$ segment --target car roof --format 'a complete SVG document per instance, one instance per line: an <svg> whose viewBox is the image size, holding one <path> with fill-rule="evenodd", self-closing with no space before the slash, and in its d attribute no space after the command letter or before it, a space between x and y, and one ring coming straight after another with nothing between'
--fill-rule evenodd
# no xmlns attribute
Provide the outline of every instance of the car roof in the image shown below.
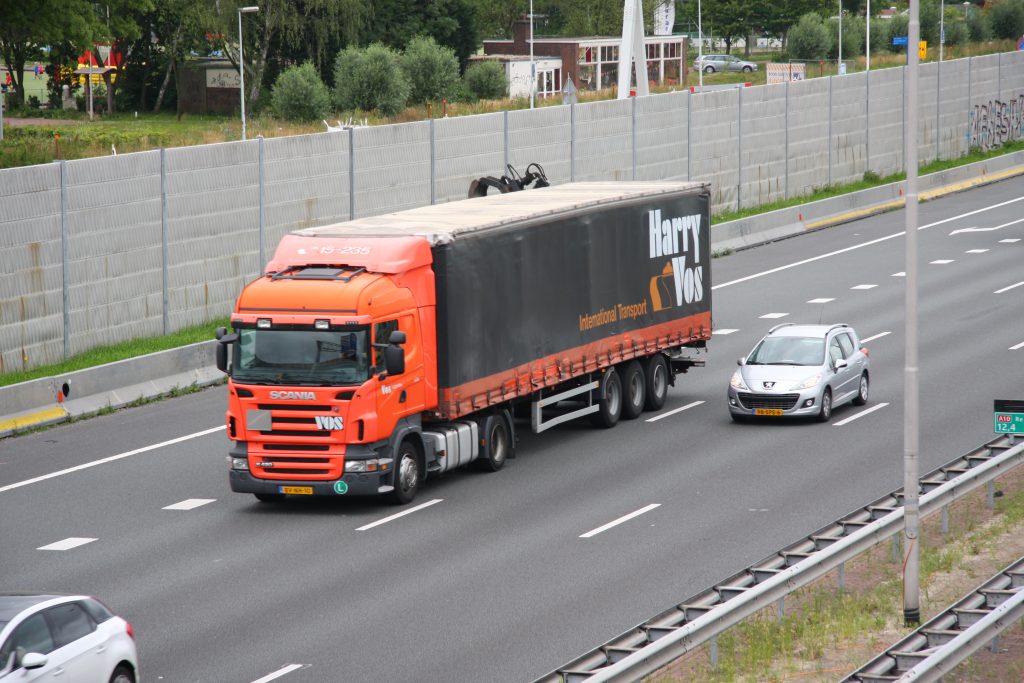
<svg viewBox="0 0 1024 683"><path fill-rule="evenodd" d="M809 324L785 323L772 328L769 332L767 336L806 337L816 337L825 338L832 329L837 328L843 328L852 329L846 323L828 324Z"/></svg>
<svg viewBox="0 0 1024 683"><path fill-rule="evenodd" d="M53 600L61 598L74 598L78 596L68 594L0 593L0 622L9 621L26 609Z"/></svg>

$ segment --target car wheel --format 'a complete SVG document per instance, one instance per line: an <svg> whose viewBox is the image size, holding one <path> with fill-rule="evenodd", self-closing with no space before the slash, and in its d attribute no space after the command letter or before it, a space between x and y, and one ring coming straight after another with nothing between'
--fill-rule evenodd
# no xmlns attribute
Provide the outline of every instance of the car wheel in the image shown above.
<svg viewBox="0 0 1024 683"><path fill-rule="evenodd" d="M752 67L748 66L744 66L741 70L745 73L751 73L752 71Z"/></svg>
<svg viewBox="0 0 1024 683"><path fill-rule="evenodd" d="M601 428L612 428L617 424L622 414L623 394L621 379L616 369L613 367L604 372L603 385L605 397L598 402L599 410L591 415L591 420L594 426Z"/></svg>
<svg viewBox="0 0 1024 683"><path fill-rule="evenodd" d="M625 398L622 410L622 419L635 419L643 412L646 400L646 379L643 367L637 360L632 360L621 366Z"/></svg>
<svg viewBox="0 0 1024 683"><path fill-rule="evenodd" d="M115 668L109 680L112 683L135 683L135 677L130 667L124 665L120 665Z"/></svg>
<svg viewBox="0 0 1024 683"><path fill-rule="evenodd" d="M868 375L866 372L861 374L858 394L853 400L854 405L864 405L868 402L869 388L869 382Z"/></svg>
<svg viewBox="0 0 1024 683"><path fill-rule="evenodd" d="M405 439L400 445L395 459L396 463L394 489L390 495L391 502L397 505L407 504L415 498L419 488L420 480L419 452L414 443Z"/></svg>
<svg viewBox="0 0 1024 683"><path fill-rule="evenodd" d="M826 387L821 398L821 406L816 419L820 422L828 422L832 413L832 393L830 388Z"/></svg>
<svg viewBox="0 0 1024 683"><path fill-rule="evenodd" d="M645 359L645 377L646 383L645 408L650 411L660 410L666 403L669 380L668 366L664 354L658 353Z"/></svg>
<svg viewBox="0 0 1024 683"><path fill-rule="evenodd" d="M277 494L259 493L254 494L256 499L260 502L267 503L274 503L283 501L285 497L284 494Z"/></svg>
<svg viewBox="0 0 1024 683"><path fill-rule="evenodd" d="M704 72L707 74L712 74L715 72L715 68L709 65L704 68Z"/></svg>
<svg viewBox="0 0 1024 683"><path fill-rule="evenodd" d="M485 471L495 472L501 469L512 452L512 442L509 428L502 414L491 414L483 418L480 423L483 445L477 464L478 468Z"/></svg>

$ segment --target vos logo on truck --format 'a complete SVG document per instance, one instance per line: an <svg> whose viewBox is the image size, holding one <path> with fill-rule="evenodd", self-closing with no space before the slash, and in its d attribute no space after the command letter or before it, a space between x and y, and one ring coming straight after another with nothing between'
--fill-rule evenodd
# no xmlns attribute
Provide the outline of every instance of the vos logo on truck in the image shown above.
<svg viewBox="0 0 1024 683"><path fill-rule="evenodd" d="M650 287L654 310L663 310L674 306L680 306L704 299L703 268L700 263L700 228L702 216L698 214L680 217L662 218L661 209L648 211L649 255L651 259L667 259L660 275L651 278Z"/></svg>
<svg viewBox="0 0 1024 683"><path fill-rule="evenodd" d="M271 399L300 400L315 400L316 396L314 392L310 391L270 391L269 395Z"/></svg>
<svg viewBox="0 0 1024 683"><path fill-rule="evenodd" d="M321 430L336 431L343 430L343 418L338 416L321 416L319 415L315 417L317 428Z"/></svg>

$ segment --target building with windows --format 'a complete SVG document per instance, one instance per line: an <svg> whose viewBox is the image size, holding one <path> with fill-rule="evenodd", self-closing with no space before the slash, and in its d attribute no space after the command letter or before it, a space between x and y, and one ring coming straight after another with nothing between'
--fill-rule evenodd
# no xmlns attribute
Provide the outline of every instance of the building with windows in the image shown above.
<svg viewBox="0 0 1024 683"><path fill-rule="evenodd" d="M618 63L621 37L538 37L534 36L533 51L537 73L538 97L560 93L566 75L570 77L578 90L594 90L616 87L618 77ZM510 85L510 97L529 96L529 79L530 27L528 18L515 22L512 40L484 40L483 46L484 55L476 59L496 59L505 63ZM688 40L684 35L645 36L649 83L657 85L685 85L686 81ZM520 77L525 59L525 81Z"/></svg>

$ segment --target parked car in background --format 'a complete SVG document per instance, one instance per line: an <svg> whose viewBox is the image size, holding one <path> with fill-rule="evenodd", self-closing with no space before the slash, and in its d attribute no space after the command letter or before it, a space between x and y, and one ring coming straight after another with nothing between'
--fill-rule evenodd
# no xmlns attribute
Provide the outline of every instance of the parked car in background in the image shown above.
<svg viewBox="0 0 1024 683"><path fill-rule="evenodd" d="M735 421L742 422L754 417L812 416L823 422L830 419L833 409L848 402L863 406L868 400L869 376L869 355L867 349L861 347L857 333L848 324L806 325L787 323L774 327L761 339L748 356L739 360L728 389L728 403L730 414Z"/></svg>
<svg viewBox="0 0 1024 683"><path fill-rule="evenodd" d="M137 654L132 627L96 599L82 595L0 593L0 683L57 680L72 683L136 683L138 679Z"/></svg>
<svg viewBox="0 0 1024 683"><path fill-rule="evenodd" d="M708 74L728 71L749 73L757 70L757 63L742 60L732 55L720 54L706 54L697 58L694 63L694 69L703 71Z"/></svg>

